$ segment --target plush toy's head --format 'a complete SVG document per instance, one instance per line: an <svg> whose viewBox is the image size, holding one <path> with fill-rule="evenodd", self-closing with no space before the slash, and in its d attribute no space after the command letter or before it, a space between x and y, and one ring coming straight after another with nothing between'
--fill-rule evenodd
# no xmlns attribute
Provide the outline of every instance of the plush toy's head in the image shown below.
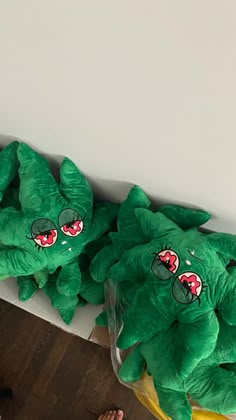
<svg viewBox="0 0 236 420"><path fill-rule="evenodd" d="M236 255L236 236L221 234L220 246L216 247L216 234L203 235L196 229L191 229L184 231L175 223L161 213L155 213L144 209L137 209L136 213L145 235L149 242L141 246L142 258L139 258L139 267L142 265L146 278L150 278L150 282L169 291L169 298L177 303L181 311L188 305L192 305L196 311L206 305L213 306L217 304L219 296L222 292L219 280L224 281L228 274L225 268L225 262L222 257L227 255L229 258Z"/></svg>
<svg viewBox="0 0 236 420"><path fill-rule="evenodd" d="M21 206L21 212L9 207L0 212L0 224L2 233L1 240L3 247L11 247L11 249L0 251L0 273L7 275L26 275L47 267L51 273L59 266L67 263L79 254L88 240L91 230L92 207L93 201L91 188L86 180L72 161L66 157L63 161L60 168L60 184L56 182L50 171L47 161L22 142L18 147L17 154L20 166L19 171L20 183L19 198Z"/></svg>
<svg viewBox="0 0 236 420"><path fill-rule="evenodd" d="M130 190L126 199L121 204L117 219L117 231L109 233L112 244L103 249L95 258L90 268L92 277L97 281L106 281L108 269L116 262L120 259L124 252L135 247L137 245L149 242L149 237L146 236L135 215L135 211L138 209L148 209L150 206L150 201L142 189L138 186L134 186ZM195 227L207 222L210 218L210 214L201 210L186 208L176 205L166 205L158 208L157 211L165 215L171 220L175 222L179 227L185 230Z"/></svg>

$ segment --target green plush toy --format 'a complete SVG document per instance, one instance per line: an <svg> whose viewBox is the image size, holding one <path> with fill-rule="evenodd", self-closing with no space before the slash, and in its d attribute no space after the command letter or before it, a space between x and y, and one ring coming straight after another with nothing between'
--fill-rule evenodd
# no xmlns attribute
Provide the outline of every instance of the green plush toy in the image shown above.
<svg viewBox="0 0 236 420"><path fill-rule="evenodd" d="M138 345L128 356L122 365L119 371L119 376L122 381L127 382L134 382L140 379L145 369L152 375L154 384L158 397L160 406L166 414L174 420L192 420L192 410L191 405L187 396L188 395L203 408L219 413L226 414L236 413L236 327L229 326L221 319L219 319L220 329L216 347L212 354L208 358L201 361L194 370L182 383L180 391L176 391L171 388L171 382L167 385L167 380L162 378L167 377L172 369L174 369L174 361L182 350L180 339L177 344L172 340L177 332L177 324L173 325L171 328L176 331L167 336L163 331L148 342ZM168 386L163 388L163 382Z"/></svg>
<svg viewBox="0 0 236 420"><path fill-rule="evenodd" d="M144 208L148 209L150 206L150 202L143 190L139 187L135 185L130 191L126 199L121 204L117 220L117 232L111 232L109 236L112 242L96 255L91 264L90 271L92 277L98 282L108 280L108 274L109 270L115 263L119 261L122 256L126 251L135 247L136 245L146 243L149 241L145 235L140 224L135 215L135 210L139 208ZM202 210L186 208L176 205L167 205L159 207L157 211L163 213L185 230L191 228L200 226L205 223L210 219L210 214ZM123 307L127 306L128 302L132 302L137 291L144 283L145 279L139 276L131 282L128 280L119 284L119 291L117 288L117 293L119 294L120 304ZM102 326L107 325L107 315L104 311L96 320L96 324Z"/></svg>
<svg viewBox="0 0 236 420"><path fill-rule="evenodd" d="M75 260L82 251L87 243L101 236L110 226L112 220L116 217L117 208L114 204L98 205L93 212L93 198L91 188L85 178L70 159L65 158L60 167L60 184L56 182L50 171L47 161L22 142L17 148L17 157L19 164L19 176L20 182L19 191L20 211L13 207L4 208L0 212L1 239L0 262L1 279L11 276L29 276L33 273L39 287L43 287L48 279L48 275L54 273L58 267L62 267L57 280L57 288L59 292L67 296L73 296L80 290L81 275L78 265Z"/></svg>
<svg viewBox="0 0 236 420"><path fill-rule="evenodd" d="M215 308L219 310L225 321L236 326L236 281L225 269L224 259L236 256L236 236L226 234L213 234L203 235L195 229L184 231L172 221L161 213L153 213L146 209L137 209L135 212L148 242L124 253L120 261L109 270L108 274L111 279L118 282L126 281L143 282L143 286L138 290L131 304L123 314L123 327L117 342L117 346L122 349L128 348L138 342L146 342L162 330L167 337L173 334L172 340L178 356L174 359L175 369L171 370L168 380L172 383L172 388L178 390L182 380L191 373L196 365L203 359L209 356L215 347L219 329L218 321L215 312ZM172 328L173 324L178 324L175 333ZM181 352L177 345L178 339L181 345Z"/></svg>

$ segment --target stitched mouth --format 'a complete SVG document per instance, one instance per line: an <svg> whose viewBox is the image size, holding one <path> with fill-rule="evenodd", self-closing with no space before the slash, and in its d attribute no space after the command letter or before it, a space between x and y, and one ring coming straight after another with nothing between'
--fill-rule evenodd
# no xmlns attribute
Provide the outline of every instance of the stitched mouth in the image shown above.
<svg viewBox="0 0 236 420"><path fill-rule="evenodd" d="M67 251L71 251L71 248L66 248L66 249L60 252L59 255L60 255Z"/></svg>

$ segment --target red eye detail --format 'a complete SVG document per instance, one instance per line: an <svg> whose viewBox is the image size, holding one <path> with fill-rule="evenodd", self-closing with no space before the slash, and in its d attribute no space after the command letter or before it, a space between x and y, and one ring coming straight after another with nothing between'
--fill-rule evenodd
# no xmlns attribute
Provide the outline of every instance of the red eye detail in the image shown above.
<svg viewBox="0 0 236 420"><path fill-rule="evenodd" d="M57 230L50 230L39 234L35 236L34 240L36 244L42 247L48 247L53 246L57 239Z"/></svg>
<svg viewBox="0 0 236 420"><path fill-rule="evenodd" d="M189 292L193 295L199 296L201 294L202 288L202 282L200 278L197 274L190 272L189 273L185 273L179 276L178 278L179 280Z"/></svg>
<svg viewBox="0 0 236 420"><path fill-rule="evenodd" d="M170 250L165 250L159 253L158 254L160 260L163 264L170 272L175 273L177 270L179 266L179 260L178 256L174 251Z"/></svg>
<svg viewBox="0 0 236 420"><path fill-rule="evenodd" d="M77 221L70 222L66 224L64 224L61 228L62 232L67 235L70 236L77 236L82 232L83 228L83 221L81 220L75 220Z"/></svg>

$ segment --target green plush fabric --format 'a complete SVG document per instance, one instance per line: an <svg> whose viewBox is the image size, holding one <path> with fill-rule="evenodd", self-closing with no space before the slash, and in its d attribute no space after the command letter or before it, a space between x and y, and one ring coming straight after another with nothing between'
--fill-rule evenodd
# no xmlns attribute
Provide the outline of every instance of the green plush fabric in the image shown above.
<svg viewBox="0 0 236 420"><path fill-rule="evenodd" d="M175 367L173 361L179 354L172 340L175 334L166 337L163 332L159 334L147 343L140 344L131 352L121 367L119 373L119 378L125 382L134 382L140 379L146 367L153 378L154 385L158 395L160 406L168 416L175 420L191 420L192 416L192 410L187 395L204 408L218 413L229 414L236 412L236 401L235 397L236 383L236 328L228 325L221 319L219 319L220 329L216 347L211 355L199 363L194 370L186 379L181 382L179 391L173 390L171 384L168 380L169 371ZM179 341L178 351L181 351L181 345ZM172 325L173 329L177 328L177 325Z"/></svg>
<svg viewBox="0 0 236 420"><path fill-rule="evenodd" d="M102 237L88 244L85 248L84 253L70 263L66 265L66 274L63 267L58 268L53 274L49 274L48 271L36 273L33 274L35 275L18 277L18 284L19 290L18 294L19 300L24 301L32 297L35 292L39 289L39 284L43 285L43 290L50 300L52 305L59 313L66 324L70 324L74 316L77 306L83 306L87 303L95 304L95 305L104 303L104 287L102 283L98 283L93 280L89 272L89 266L94 256L110 241L106 233ZM68 295L64 295L64 287L61 292L60 287L63 281L68 282L68 278L68 275L74 276L78 276L78 272L81 273L81 279L79 292L76 290ZM102 207L102 203L98 206ZM73 281L69 281L70 285Z"/></svg>
<svg viewBox="0 0 236 420"><path fill-rule="evenodd" d="M171 369L168 380L178 388L180 380L189 375L200 361L209 356L215 347L219 329L218 321L215 312L215 308L219 310L223 318L229 323L236 326L236 310L233 297L236 284L232 277L225 269L224 260L220 257L217 245L222 240L224 245L223 254L233 258L236 254L236 236L222 234L215 240L215 234L203 235L195 229L184 231L168 218L160 213L153 213L146 209L136 209L135 212L145 235L149 243L139 245L123 254L122 259L109 270L108 275L113 281L143 282L143 286L136 293L131 304L123 314L123 327L117 342L117 346L122 349L128 348L138 342L145 342L155 336L158 332L162 332L171 339L178 355L174 360L175 369ZM171 326L176 323L178 328L174 331ZM180 348L178 351L178 341L180 341Z"/></svg>
<svg viewBox="0 0 236 420"><path fill-rule="evenodd" d="M109 269L117 262L127 250L132 249L139 244L147 243L148 240L144 233L142 228L135 215L135 210L139 208L144 208L148 209L150 206L150 201L140 187L134 186L130 191L126 199L121 205L117 221L117 226L118 232L114 232L109 235L112 243L97 254L92 262L90 270L92 277L97 281L103 281L108 280ZM187 230L191 228L198 227L207 222L210 218L210 214L202 210L186 208L176 205L167 205L158 207L157 211L165 215L179 225L182 229ZM137 291L145 283L145 277L141 276L136 276L131 281L127 279L119 283L119 287L116 291L119 302L119 307L126 308L133 300ZM108 326L108 318L105 312L96 317L96 324L100 326ZM114 283L110 286L114 289Z"/></svg>
<svg viewBox="0 0 236 420"><path fill-rule="evenodd" d="M111 222L116 217L118 206L111 203L104 205L96 205L93 211L93 197L91 188L84 176L70 159L65 158L60 167L60 184L56 182L50 171L47 161L22 142L17 148L17 159L19 167L19 194L20 210L13 207L6 207L0 211L0 225L2 230L1 241L2 246L0 252L0 268L1 278L12 276L26 276L36 273L35 277L40 287L44 287L48 274L53 274L58 267L62 267L63 273L58 279L58 289L67 296L73 295L80 289L80 271L73 273L72 266L73 262L83 250L87 243L96 239L109 229Z"/></svg>
<svg viewBox="0 0 236 420"><path fill-rule="evenodd" d="M111 240L111 244L109 244L100 251L97 254L93 260L90 269L91 275L95 281L100 282L107 280L107 272L112 265L119 260L124 251L133 247L139 243L143 243L145 240L142 230L137 222L134 212L135 208L148 208L150 205L150 201L140 187L134 186L130 191L126 199L121 204L117 219L117 232L111 232L109 236Z"/></svg>
<svg viewBox="0 0 236 420"><path fill-rule="evenodd" d="M117 232L111 232L109 236L110 236L112 243L101 251L94 259L91 265L90 272L95 281L104 281L108 278L107 274L110 267L119 260L125 251L131 249L137 245L147 242L147 239L144 234L142 229L135 216L135 209L142 208L147 210L150 206L150 201L142 189L135 185L130 191L126 199L121 204L117 220ZM160 212L168 217L176 223L183 229L187 229L200 226L205 223L210 219L210 214L201 210L191 209L176 205L167 205L158 207L158 212Z"/></svg>

